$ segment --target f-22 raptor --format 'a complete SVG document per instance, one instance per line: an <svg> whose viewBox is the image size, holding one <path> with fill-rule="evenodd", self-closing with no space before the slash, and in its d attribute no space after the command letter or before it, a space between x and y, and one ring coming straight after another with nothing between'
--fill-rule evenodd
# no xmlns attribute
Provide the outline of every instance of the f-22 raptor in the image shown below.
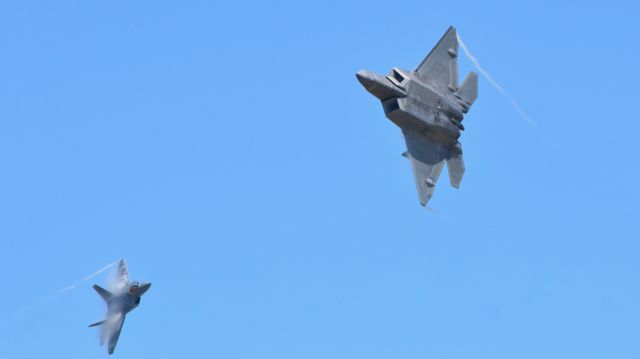
<svg viewBox="0 0 640 359"><path fill-rule="evenodd" d="M386 77L367 71L358 71L356 76L365 89L380 100L386 116L401 129L408 149L402 155L411 161L420 202L424 207L432 196L443 166L446 160L451 186L459 188L465 169L462 154L462 147L458 140L464 128L461 122L477 97L478 89L478 75L472 71L458 87L458 37L454 27L450 27L444 35L414 72L394 67Z"/></svg>
<svg viewBox="0 0 640 359"><path fill-rule="evenodd" d="M151 282L141 283L134 281L130 282L127 267L124 260L119 260L113 291L109 291L97 285L92 286L107 304L107 319L90 325L89 327L101 326L100 343L102 345L108 341L108 353L113 354L120 335L126 314L140 305L141 297L151 286Z"/></svg>

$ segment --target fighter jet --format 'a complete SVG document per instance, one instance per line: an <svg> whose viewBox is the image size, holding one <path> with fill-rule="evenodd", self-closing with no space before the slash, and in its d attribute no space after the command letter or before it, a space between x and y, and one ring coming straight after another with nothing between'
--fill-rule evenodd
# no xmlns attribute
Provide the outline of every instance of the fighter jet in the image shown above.
<svg viewBox="0 0 640 359"><path fill-rule="evenodd" d="M141 296L150 288L151 282L141 283L134 281L130 282L127 267L124 260L119 260L113 291L109 291L97 285L92 286L107 304L107 319L90 325L89 327L101 326L100 344L102 345L108 341L108 353L113 354L120 335L121 331L126 315L140 304Z"/></svg>
<svg viewBox="0 0 640 359"><path fill-rule="evenodd" d="M358 71L356 76L365 89L381 101L386 117L401 128L408 150L401 155L410 160L421 205L425 206L432 196L443 166L446 160L451 185L457 189L460 185L465 170L459 138L464 128L461 121L477 97L478 75L471 71L459 87L457 66L458 48L458 40L455 28L451 26L414 72L395 67L384 77L368 71Z"/></svg>

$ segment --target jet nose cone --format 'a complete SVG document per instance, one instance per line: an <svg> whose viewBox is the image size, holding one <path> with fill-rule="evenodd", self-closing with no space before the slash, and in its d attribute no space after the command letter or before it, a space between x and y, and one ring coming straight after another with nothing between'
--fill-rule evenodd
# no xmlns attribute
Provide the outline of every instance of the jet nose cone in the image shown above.
<svg viewBox="0 0 640 359"><path fill-rule="evenodd" d="M368 88L373 82L373 78L372 74L368 71L364 70L361 70L356 73L356 76L359 82L366 88Z"/></svg>
<svg viewBox="0 0 640 359"><path fill-rule="evenodd" d="M367 91L379 99L384 100L394 97L406 97L406 93L395 86L386 78L369 71L362 70L355 73L358 80Z"/></svg>
<svg viewBox="0 0 640 359"><path fill-rule="evenodd" d="M141 284L139 290L139 295L142 295L150 288L151 284L150 282L146 282L146 283Z"/></svg>

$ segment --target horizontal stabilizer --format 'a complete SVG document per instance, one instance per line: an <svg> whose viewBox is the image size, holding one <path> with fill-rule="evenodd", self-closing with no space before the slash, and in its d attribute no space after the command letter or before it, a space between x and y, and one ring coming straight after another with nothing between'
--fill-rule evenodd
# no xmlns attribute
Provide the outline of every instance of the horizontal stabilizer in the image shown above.
<svg viewBox="0 0 640 359"><path fill-rule="evenodd" d="M457 91L455 95L460 99L466 102L465 106L467 110L473 104L476 99L478 95L478 75L474 72L470 72L467 76L462 84Z"/></svg>
<svg viewBox="0 0 640 359"><path fill-rule="evenodd" d="M94 285L93 287L97 293L101 296L104 301L107 302L110 300L113 295L112 293L105 289L97 285Z"/></svg>
<svg viewBox="0 0 640 359"><path fill-rule="evenodd" d="M102 320L104 321L101 321L94 323L88 326L90 327L94 327L102 325L106 322L106 320Z"/></svg>

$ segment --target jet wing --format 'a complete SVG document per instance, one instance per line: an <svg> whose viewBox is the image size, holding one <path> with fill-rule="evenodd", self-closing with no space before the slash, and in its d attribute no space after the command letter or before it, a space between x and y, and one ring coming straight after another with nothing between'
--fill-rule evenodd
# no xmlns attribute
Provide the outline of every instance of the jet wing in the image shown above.
<svg viewBox="0 0 640 359"><path fill-rule="evenodd" d="M118 314L114 316L113 320L109 320L109 328L105 328L111 331L109 336L108 345L108 353L113 354L119 338L125 318L125 314Z"/></svg>
<svg viewBox="0 0 640 359"><path fill-rule="evenodd" d="M416 132L410 131L403 131L404 136L407 147L407 152L403 155L410 160L415 179L416 187L421 205L425 206L434 193L435 187L445 162L450 152L444 146L432 141Z"/></svg>
<svg viewBox="0 0 640 359"><path fill-rule="evenodd" d="M437 87L444 92L451 92L455 90L457 86L457 79L458 75L457 62L458 43L456 30L454 27L450 27L441 39L417 68L416 73L423 79Z"/></svg>

